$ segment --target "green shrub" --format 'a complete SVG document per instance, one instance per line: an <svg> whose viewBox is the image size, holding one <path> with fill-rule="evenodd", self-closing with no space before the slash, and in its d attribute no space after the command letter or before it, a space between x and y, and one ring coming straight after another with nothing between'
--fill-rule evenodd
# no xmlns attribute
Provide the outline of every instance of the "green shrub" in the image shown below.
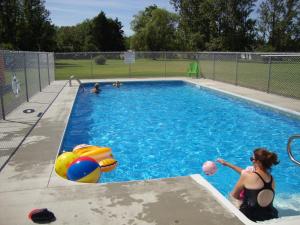
<svg viewBox="0 0 300 225"><path fill-rule="evenodd" d="M106 61L106 58L102 55L98 55L100 56L96 56L94 59L96 64L99 65L104 65Z"/></svg>

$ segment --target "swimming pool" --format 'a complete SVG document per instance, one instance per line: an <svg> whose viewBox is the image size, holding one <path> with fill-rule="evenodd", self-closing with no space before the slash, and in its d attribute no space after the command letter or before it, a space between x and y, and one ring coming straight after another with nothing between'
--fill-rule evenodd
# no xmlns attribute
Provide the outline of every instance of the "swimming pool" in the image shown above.
<svg viewBox="0 0 300 225"><path fill-rule="evenodd" d="M258 106L246 101L179 81L167 82L128 82L123 84L120 89L112 87L111 83L101 83L102 92L99 96L88 92L94 84L86 84L86 92L79 91L75 101L62 144L61 150L71 150L75 145L83 143L102 146L109 146L113 149L113 153L119 164L115 171L102 174L101 182L115 182L183 176L200 173L225 196L230 192L239 176L230 169L218 165L218 172L213 176L207 177L202 173L201 168L202 163L208 160L215 160L218 156L243 167L250 165L249 157L255 147L266 147L278 153L281 163L273 169L277 185L276 205L282 209L288 210L292 214L300 214L300 177L299 168L289 160L286 151L286 145L289 135L300 132L300 119Z"/></svg>

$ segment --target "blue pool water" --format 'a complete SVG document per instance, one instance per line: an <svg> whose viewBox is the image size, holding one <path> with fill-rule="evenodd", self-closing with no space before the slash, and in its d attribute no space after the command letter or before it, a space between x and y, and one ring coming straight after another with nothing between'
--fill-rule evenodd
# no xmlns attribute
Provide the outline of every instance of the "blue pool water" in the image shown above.
<svg viewBox="0 0 300 225"><path fill-rule="evenodd" d="M108 146L112 148L114 156L119 162L118 167L112 172L102 174L101 182L115 182L183 176L200 173L223 194L227 196L238 178L238 174L231 170L219 164L217 173L213 176L205 176L201 170L202 163L220 157L244 168L252 163L248 160L255 147L266 147L278 153L281 163L272 170L276 180L277 200L276 204L289 210L300 212L300 169L287 158L286 145L289 136L296 133L300 133L300 120L269 109L264 108L242 100L194 86L180 81L171 82L132 82L124 83L120 89L113 88L110 82L101 84L102 93L98 95L90 93L93 84L88 84L85 92L79 91L72 111L62 144L62 150L71 150L76 145L84 143L101 146ZM280 199L285 199L283 203Z"/></svg>

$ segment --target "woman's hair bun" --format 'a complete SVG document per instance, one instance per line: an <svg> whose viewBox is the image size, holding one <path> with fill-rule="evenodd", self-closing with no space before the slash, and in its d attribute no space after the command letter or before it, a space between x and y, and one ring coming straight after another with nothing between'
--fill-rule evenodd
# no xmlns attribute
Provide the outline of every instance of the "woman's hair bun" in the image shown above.
<svg viewBox="0 0 300 225"><path fill-rule="evenodd" d="M259 160L266 169L270 169L272 166L273 165L277 165L279 162L277 154L270 151L265 148L258 148L254 150L254 154L256 159Z"/></svg>

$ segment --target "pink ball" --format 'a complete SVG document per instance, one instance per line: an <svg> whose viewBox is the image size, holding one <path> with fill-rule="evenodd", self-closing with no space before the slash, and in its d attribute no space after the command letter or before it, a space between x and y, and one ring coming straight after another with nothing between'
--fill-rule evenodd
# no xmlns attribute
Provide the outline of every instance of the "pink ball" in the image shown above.
<svg viewBox="0 0 300 225"><path fill-rule="evenodd" d="M217 171L217 167L215 163L211 161L207 161L202 165L202 169L205 174L210 176L211 175L212 175Z"/></svg>

